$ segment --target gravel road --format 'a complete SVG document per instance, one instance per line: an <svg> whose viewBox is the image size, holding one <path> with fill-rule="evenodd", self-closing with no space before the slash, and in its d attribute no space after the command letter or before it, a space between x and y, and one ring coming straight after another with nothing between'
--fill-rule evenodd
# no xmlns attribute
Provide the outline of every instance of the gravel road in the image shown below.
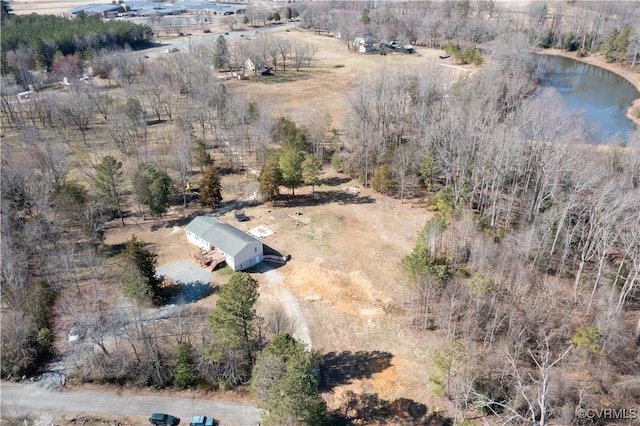
<svg viewBox="0 0 640 426"><path fill-rule="evenodd" d="M171 280L175 283L181 285L181 294L168 302L168 304L174 304L181 301L184 303L194 303L205 295L209 287L211 280L211 272L193 263L184 261L176 261L161 266L156 269L156 275L165 277Z"/></svg>
<svg viewBox="0 0 640 426"><path fill-rule="evenodd" d="M54 391L43 389L33 384L25 384L2 382L0 386L1 407L3 416L48 414L87 413L120 416L139 416L144 419L154 412L168 413L182 418L181 425L188 425L189 418L194 415L210 415L219 420L221 425L251 426L259 424L259 411L253 404L245 403L152 396L123 395L107 392L77 391Z"/></svg>
<svg viewBox="0 0 640 426"><path fill-rule="evenodd" d="M263 276L267 287L271 288L281 304L286 314L294 325L293 337L307 344L309 348L313 348L309 327L298 300L284 285L284 278L280 272L271 268L263 263L256 268Z"/></svg>

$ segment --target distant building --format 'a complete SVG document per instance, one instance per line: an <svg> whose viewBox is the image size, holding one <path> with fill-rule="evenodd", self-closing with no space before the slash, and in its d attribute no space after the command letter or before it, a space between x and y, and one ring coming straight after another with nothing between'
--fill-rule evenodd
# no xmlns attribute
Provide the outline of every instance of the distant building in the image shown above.
<svg viewBox="0 0 640 426"><path fill-rule="evenodd" d="M214 247L225 255L226 264L235 271L243 270L254 266L262 262L264 259L263 243L256 238L227 223L222 222L215 218L208 216L198 216L191 221L185 228L188 241L197 246L205 250L210 250Z"/></svg>
<svg viewBox="0 0 640 426"><path fill-rule="evenodd" d="M401 48L402 53L408 54L412 54L415 53L415 50L411 44L409 44L402 46L402 50Z"/></svg>
<svg viewBox="0 0 640 426"><path fill-rule="evenodd" d="M244 69L246 70L253 71L257 75L271 75L271 67L268 67L261 63L252 61L250 58L245 61L244 65Z"/></svg>
<svg viewBox="0 0 640 426"><path fill-rule="evenodd" d="M388 40L382 39L379 44L381 49L385 49L388 51L393 51L400 50L401 46L395 41L391 40Z"/></svg>
<svg viewBox="0 0 640 426"><path fill-rule="evenodd" d="M234 4L218 4L205 1L185 1L173 3L138 0L132 0L122 4L91 4L77 7L69 11L67 15L74 17L80 14L84 14L88 16L99 16L104 18L127 17L142 17L155 16L176 15L188 13L195 14L205 14L224 15L241 14L246 12L246 6Z"/></svg>
<svg viewBox="0 0 640 426"><path fill-rule="evenodd" d="M111 18L116 17L120 13L126 12L128 10L126 5L122 4L88 4L90 5L79 6L70 10L69 13L72 17L76 17L79 15L83 14L87 16L96 16L106 18Z"/></svg>
<svg viewBox="0 0 640 426"><path fill-rule="evenodd" d="M364 53L372 52L375 51L374 42L374 41L373 37L369 36L365 36L363 37L357 37L354 41L354 43L357 47L359 52Z"/></svg>

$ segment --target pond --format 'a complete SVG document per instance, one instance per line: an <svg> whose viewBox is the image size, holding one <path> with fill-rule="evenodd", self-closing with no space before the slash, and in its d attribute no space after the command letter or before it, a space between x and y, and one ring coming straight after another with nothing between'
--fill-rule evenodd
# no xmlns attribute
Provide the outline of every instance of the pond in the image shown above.
<svg viewBox="0 0 640 426"><path fill-rule="evenodd" d="M558 92L566 108L579 111L586 121L593 126L592 142L601 143L607 143L617 134L625 143L628 139L628 134L636 129L635 125L626 115L627 109L635 99L640 98L640 93L630 82L614 73L592 65L579 62L570 58L544 55L542 59L543 78L542 89L553 88Z"/></svg>

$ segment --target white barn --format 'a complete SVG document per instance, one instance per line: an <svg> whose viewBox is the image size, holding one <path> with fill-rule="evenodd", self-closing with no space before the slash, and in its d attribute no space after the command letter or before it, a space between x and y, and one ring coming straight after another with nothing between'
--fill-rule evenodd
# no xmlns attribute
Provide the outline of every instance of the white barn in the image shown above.
<svg viewBox="0 0 640 426"><path fill-rule="evenodd" d="M225 255L226 263L235 271L243 270L254 266L264 261L263 245L261 241L252 236L229 224L220 221L210 216L198 216L191 221L185 228L188 241L197 246L205 250L209 250L215 247Z"/></svg>

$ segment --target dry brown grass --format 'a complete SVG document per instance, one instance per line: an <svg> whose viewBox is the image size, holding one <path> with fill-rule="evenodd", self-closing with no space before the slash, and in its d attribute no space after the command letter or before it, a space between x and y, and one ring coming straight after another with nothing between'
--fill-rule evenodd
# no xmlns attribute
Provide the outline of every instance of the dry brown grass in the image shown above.
<svg viewBox="0 0 640 426"><path fill-rule="evenodd" d="M299 123L309 122L311 115L322 117L326 113L332 114L334 126L339 129L345 125L344 120L349 107L347 96L359 81L369 74L382 73L397 69L418 70L439 62L438 56L442 51L434 49L419 48L417 54L411 55L392 54L383 56L376 54L364 54L347 51L346 46L336 39L316 35L303 31L292 31L287 33L283 31L279 36L306 42L313 45L318 49L310 68L301 68L299 73L289 64L285 73L277 69L275 76L265 77L251 77L247 80L227 82L232 91L245 94L251 99L269 102L274 113L287 116ZM454 79L464 73L464 68L458 69L442 67L437 69L448 79Z"/></svg>

